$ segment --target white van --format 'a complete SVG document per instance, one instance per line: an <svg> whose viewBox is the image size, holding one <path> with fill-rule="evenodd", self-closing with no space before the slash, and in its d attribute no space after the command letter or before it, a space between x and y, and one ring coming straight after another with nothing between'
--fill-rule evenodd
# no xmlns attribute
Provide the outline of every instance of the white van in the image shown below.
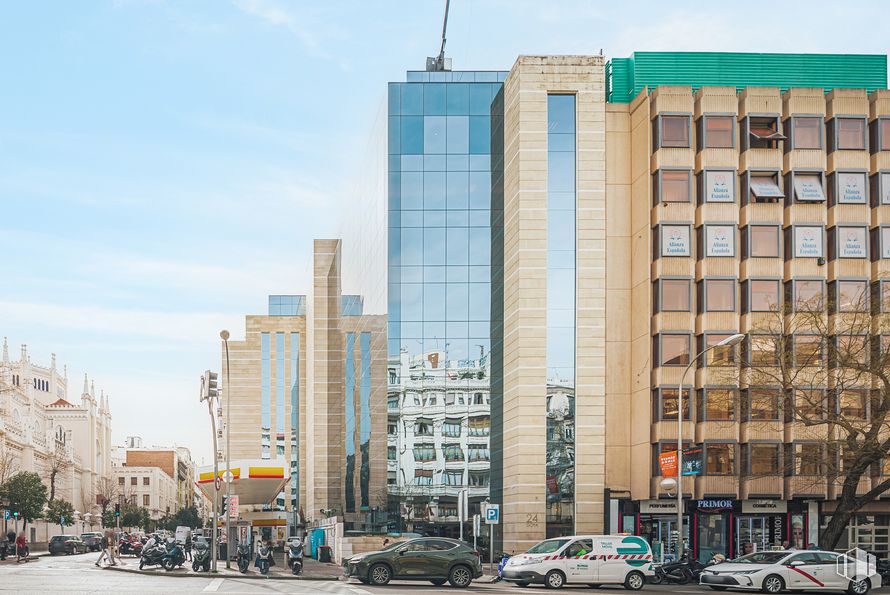
<svg viewBox="0 0 890 595"><path fill-rule="evenodd" d="M582 535L549 539L536 544L525 553L509 558L503 572L503 578L518 585L543 584L550 588L558 588L566 584L587 584L594 587L603 584L623 584L628 590L640 590L648 578L654 576L652 551L648 542L643 537L615 535L599 536Z"/></svg>

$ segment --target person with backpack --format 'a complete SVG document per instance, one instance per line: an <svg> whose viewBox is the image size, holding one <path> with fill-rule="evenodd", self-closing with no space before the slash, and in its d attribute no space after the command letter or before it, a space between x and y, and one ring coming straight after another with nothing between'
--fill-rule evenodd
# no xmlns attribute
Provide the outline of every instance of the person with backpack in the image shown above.
<svg viewBox="0 0 890 595"><path fill-rule="evenodd" d="M111 545L110 541L112 539L110 530L106 529L102 537L100 542L101 554L95 564L98 567L103 560L110 561L111 565L115 565L113 559L109 554L109 548Z"/></svg>

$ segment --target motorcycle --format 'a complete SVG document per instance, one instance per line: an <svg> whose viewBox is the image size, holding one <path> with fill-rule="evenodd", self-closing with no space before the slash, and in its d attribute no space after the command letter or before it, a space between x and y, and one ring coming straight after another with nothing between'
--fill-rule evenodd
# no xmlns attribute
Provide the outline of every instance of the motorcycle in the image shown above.
<svg viewBox="0 0 890 595"><path fill-rule="evenodd" d="M724 561L725 557L720 554L716 554L709 560L707 564L703 564L695 559L691 559L685 554L679 561L666 563L654 566L655 575L649 579L650 584L670 583L683 585L692 582L698 582L701 572L707 567Z"/></svg>
<svg viewBox="0 0 890 595"><path fill-rule="evenodd" d="M293 575L298 575L302 572L303 562L303 547L301 543L293 542L289 545L288 560L288 564L291 569Z"/></svg>
<svg viewBox="0 0 890 595"><path fill-rule="evenodd" d="M881 578L881 585L884 586L890 585L890 559L878 559L876 562L876 571L880 574Z"/></svg>
<svg viewBox="0 0 890 595"><path fill-rule="evenodd" d="M501 559L498 565L498 575L490 582L499 582L503 580L503 572L506 565L510 557L511 556L504 551L501 555Z"/></svg>
<svg viewBox="0 0 890 595"><path fill-rule="evenodd" d="M163 565L164 559L167 553L167 551L163 544L157 543L143 549L140 559L139 567L141 571L146 566L150 566Z"/></svg>
<svg viewBox="0 0 890 595"><path fill-rule="evenodd" d="M179 543L172 539L170 539L167 544L165 553L162 564L166 571L171 571L185 562L185 557L183 549Z"/></svg>
<svg viewBox="0 0 890 595"><path fill-rule="evenodd" d="M267 575L271 566L275 563L272 557L272 550L270 546L266 544L261 544L258 549L257 556L256 555L255 565L259 570L262 575Z"/></svg>
<svg viewBox="0 0 890 595"><path fill-rule="evenodd" d="M242 543L239 543L237 549L237 564L240 572L243 574L248 572L251 555L251 547L249 542Z"/></svg>
<svg viewBox="0 0 890 595"><path fill-rule="evenodd" d="M121 555L131 555L135 557L141 556L143 548L144 547L141 541L131 541L127 539L120 539L118 546L118 550Z"/></svg>
<svg viewBox="0 0 890 595"><path fill-rule="evenodd" d="M199 538L195 543L194 548L192 570L198 572L200 568L205 572L209 571L211 563L210 556L210 547L208 542L204 539Z"/></svg>

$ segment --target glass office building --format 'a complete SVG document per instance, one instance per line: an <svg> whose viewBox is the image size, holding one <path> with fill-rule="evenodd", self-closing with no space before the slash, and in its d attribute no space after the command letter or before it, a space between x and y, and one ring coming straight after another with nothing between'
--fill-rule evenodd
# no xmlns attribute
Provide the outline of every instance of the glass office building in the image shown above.
<svg viewBox="0 0 890 595"><path fill-rule="evenodd" d="M497 101L506 72L408 72L406 82L389 84L388 159L388 314L388 490L391 527L458 536L458 499L465 490L471 516L489 495L491 458L490 453L493 348L492 328L497 326L497 310L492 314L492 293L501 294L491 283L500 274L492 268L492 227L502 220L502 212L492 206L492 130L501 130L502 109Z"/></svg>

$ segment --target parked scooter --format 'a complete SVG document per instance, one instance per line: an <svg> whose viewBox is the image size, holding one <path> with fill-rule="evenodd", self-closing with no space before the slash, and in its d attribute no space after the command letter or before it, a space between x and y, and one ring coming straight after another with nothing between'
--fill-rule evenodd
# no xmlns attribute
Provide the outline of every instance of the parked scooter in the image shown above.
<svg viewBox="0 0 890 595"><path fill-rule="evenodd" d="M288 560L288 565L291 569L293 575L298 575L302 572L304 555L303 554L303 544L299 541L293 541L289 543Z"/></svg>
<svg viewBox="0 0 890 595"><path fill-rule="evenodd" d="M498 565L498 575L490 582L501 582L503 579L503 572L506 565L510 557L511 556L504 551L501 555L501 559Z"/></svg>
<svg viewBox="0 0 890 595"><path fill-rule="evenodd" d="M118 550L121 555L131 555L137 557L141 556L143 545L141 541L132 541L126 537L119 539Z"/></svg>
<svg viewBox="0 0 890 595"><path fill-rule="evenodd" d="M152 543L143 549L139 565L140 570L147 566L163 565L164 558L168 552L162 543Z"/></svg>
<svg viewBox="0 0 890 595"><path fill-rule="evenodd" d="M240 572L243 574L248 571L251 557L251 546L250 542L243 542L238 544L237 551L237 564Z"/></svg>
<svg viewBox="0 0 890 595"><path fill-rule="evenodd" d="M877 559L876 564L876 571L880 574L881 578L881 585L884 586L890 585L890 559Z"/></svg>
<svg viewBox="0 0 890 595"><path fill-rule="evenodd" d="M673 584L686 584L690 582L697 582L703 569L709 566L725 561L725 557L721 554L716 554L709 560L707 564L703 564L695 559L690 559L687 551L679 561L666 563L654 566L655 575L649 579L650 584L672 583Z"/></svg>
<svg viewBox="0 0 890 595"><path fill-rule="evenodd" d="M271 566L274 562L272 555L272 547L267 543L261 543L258 549L256 558L255 565L259 570L262 575L267 575Z"/></svg>
<svg viewBox="0 0 890 595"><path fill-rule="evenodd" d="M210 549L210 545L206 539L202 537L199 537L195 540L193 552L193 562L192 567L193 571L198 572L200 568L205 572L209 571L211 563Z"/></svg>
<svg viewBox="0 0 890 595"><path fill-rule="evenodd" d="M185 556L182 546L172 537L167 540L167 542L165 555L164 555L162 564L166 571L171 571L185 562Z"/></svg>

